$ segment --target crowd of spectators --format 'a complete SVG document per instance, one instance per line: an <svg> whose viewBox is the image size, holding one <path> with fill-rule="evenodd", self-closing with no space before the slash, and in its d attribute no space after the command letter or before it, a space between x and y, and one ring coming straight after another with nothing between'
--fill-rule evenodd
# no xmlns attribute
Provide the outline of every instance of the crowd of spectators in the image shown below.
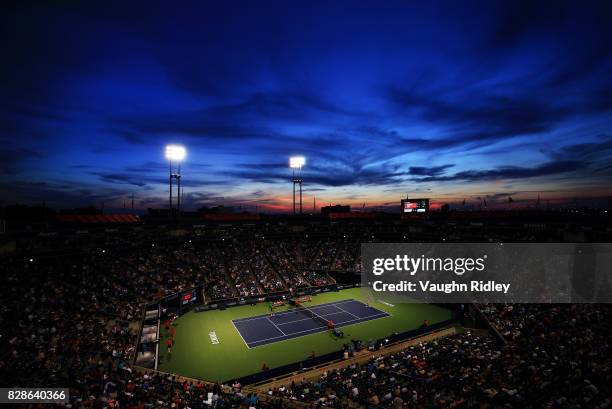
<svg viewBox="0 0 612 409"><path fill-rule="evenodd" d="M265 255L265 250L263 245L257 241L250 241L243 246L245 256L258 279L259 283L266 293L273 293L286 290L287 289L283 280L270 264Z"/></svg>
<svg viewBox="0 0 612 409"><path fill-rule="evenodd" d="M511 368L515 368L517 384L532 401L537 400L546 405L568 407L612 407L612 308L606 304L489 304L481 306L481 310L509 342L504 351L508 359L506 364Z"/></svg>
<svg viewBox="0 0 612 409"><path fill-rule="evenodd" d="M283 278L287 284L288 287L296 289L310 286L310 284L302 274L301 275L291 259L287 258L288 244L283 242L276 243L268 241L264 243L263 248L265 249L267 258L272 266Z"/></svg>
<svg viewBox="0 0 612 409"><path fill-rule="evenodd" d="M279 256L274 259L286 261L279 261L281 268L286 269L294 288L309 286L321 286L328 285L332 283L327 273L330 268L318 268L323 264L329 267L329 263L323 262L320 260L325 253L320 250L328 244L325 240L315 240L307 239L301 240L296 239L277 242L277 249Z"/></svg>
<svg viewBox="0 0 612 409"><path fill-rule="evenodd" d="M365 407L378 408L466 407L471 408L517 407L574 408L612 408L612 352L610 342L612 310L609 306L600 304L570 305L515 304L511 305L484 305L481 309L506 338L507 344L488 335L473 334L469 331L433 341L409 347L397 353L371 359L367 362L324 373L317 380L294 383L270 390L269 395L310 402L314 405L337 408Z"/></svg>
<svg viewBox="0 0 612 409"><path fill-rule="evenodd" d="M3 260L3 284L0 288L0 377L6 386L71 387L71 408L196 408L214 406L221 408L286 408L291 400L305 402L311 407L352 408L493 407L612 408L611 309L606 305L487 304L478 306L507 342L479 333L466 332L431 342L415 345L395 353L324 373L319 379L294 383L270 390L270 399L265 401L252 394L226 390L219 385L181 380L171 375L139 371L131 366L143 304L159 297L202 284L209 299L213 300L330 283L326 270L347 267L359 261L353 247L358 240L309 239L305 240L193 240L186 238L161 244L148 242L121 251L96 248L75 256Z"/></svg>
<svg viewBox="0 0 612 409"><path fill-rule="evenodd" d="M353 364L344 368L323 373L318 380L295 383L269 392L272 396L282 396L328 407L341 408L363 407L388 408L454 407L463 404L468 406L479 400L481 394L486 395L485 388L498 386L494 380L487 377L487 366L496 366L500 353L496 349L491 339L475 336L469 333L464 333L432 342L420 344L390 355L377 357L360 364ZM490 403L504 403L501 398Z"/></svg>
<svg viewBox="0 0 612 409"><path fill-rule="evenodd" d="M190 243L190 252L201 260L199 264L206 273L206 278L199 283L205 285L204 286L209 299L213 300L234 298L238 295L238 291L230 282L226 273L226 265L225 260L221 256L224 243L206 241L204 242ZM198 283L193 283L193 285L197 285Z"/></svg>
<svg viewBox="0 0 612 409"><path fill-rule="evenodd" d="M0 378L3 386L27 387L70 387L70 408L202 408L206 407L227 408L251 407L277 409L287 406L280 401L272 399L261 401L256 395L227 390L218 385L182 380L169 375L137 371L131 364L134 353L142 304L159 291L154 288L156 274L149 276L139 275L139 268L130 268L126 260L104 254L72 260L56 259L41 261L33 259L24 263L8 263L4 271L4 285L0 287L0 339L4 346L0 354Z"/></svg>
<svg viewBox="0 0 612 409"><path fill-rule="evenodd" d="M318 247L314 258L310 267L314 270L322 271L326 271L330 270L335 261L338 252L338 248L341 242L330 239L325 239Z"/></svg>
<svg viewBox="0 0 612 409"><path fill-rule="evenodd" d="M330 285L332 281L326 272L307 269L312 261L311 254L317 254L311 246L320 247L320 242L312 241L305 245L296 241L287 242L250 239L229 238L215 241L178 241L154 244L127 252L122 252L120 258L112 258L112 264L122 263L115 266L121 273L141 282L147 281L160 290L157 295L163 296L203 284L209 300L220 300L238 297L251 297L274 292L307 287ZM297 257L298 253L308 257Z"/></svg>
<svg viewBox="0 0 612 409"><path fill-rule="evenodd" d="M225 263L228 274L233 282L240 297L251 297L262 294L258 281L253 274L248 260L239 249L241 249L241 245L238 239L233 239L233 241L227 246L223 248L221 255L225 261Z"/></svg>
<svg viewBox="0 0 612 409"><path fill-rule="evenodd" d="M360 247L360 242L353 240L344 240L338 244L338 252L331 267L331 270L345 272L361 272Z"/></svg>

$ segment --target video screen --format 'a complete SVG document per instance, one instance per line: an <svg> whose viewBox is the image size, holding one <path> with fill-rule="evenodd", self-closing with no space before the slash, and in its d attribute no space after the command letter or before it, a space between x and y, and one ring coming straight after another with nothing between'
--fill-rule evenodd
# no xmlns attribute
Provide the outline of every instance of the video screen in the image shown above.
<svg viewBox="0 0 612 409"><path fill-rule="evenodd" d="M429 199L406 199L402 201L402 209L403 213L426 213L429 209Z"/></svg>

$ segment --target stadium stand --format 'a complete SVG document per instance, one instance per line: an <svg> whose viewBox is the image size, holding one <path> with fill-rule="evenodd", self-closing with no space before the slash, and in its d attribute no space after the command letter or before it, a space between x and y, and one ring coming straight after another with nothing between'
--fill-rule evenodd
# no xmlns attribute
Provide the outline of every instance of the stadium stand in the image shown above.
<svg viewBox="0 0 612 409"><path fill-rule="evenodd" d="M485 333L470 330L323 373L318 379L292 383L260 392L238 385L220 385L142 369L133 365L142 314L154 314L142 309L149 301L202 284L210 301L272 292L287 288L329 284L331 271L352 271L358 264L358 244L366 240L410 240L410 233L389 225L336 226L333 234L324 226L315 226L300 238L276 224L266 228L266 240L259 236L263 228L231 227L220 229L203 238L195 230L180 238L161 237L158 230L136 230L118 233L105 231L93 232L86 237L62 232L53 242L43 235L19 242L20 252L3 261L3 284L0 288L0 324L3 346L0 357L0 377L7 386L71 387L71 408L119 408L186 407L248 408L329 407L411 408L438 407L492 408L496 407L603 408L612 406L611 312L609 305L482 305L477 307L508 343L500 343ZM459 225L423 226L419 236L433 241L451 237L468 241L479 235L504 239L552 240L564 234L554 229L527 231L504 226L490 227ZM148 328L143 335L150 336L156 328Z"/></svg>

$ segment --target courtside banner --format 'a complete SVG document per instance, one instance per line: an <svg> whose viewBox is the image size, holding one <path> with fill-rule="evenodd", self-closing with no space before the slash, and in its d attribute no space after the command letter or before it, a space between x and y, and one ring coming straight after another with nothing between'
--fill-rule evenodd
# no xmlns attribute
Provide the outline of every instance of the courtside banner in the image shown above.
<svg viewBox="0 0 612 409"><path fill-rule="evenodd" d="M362 287L369 296L388 303L405 302L461 303L612 303L612 243L606 243L435 243L364 243L361 248L362 262Z"/></svg>

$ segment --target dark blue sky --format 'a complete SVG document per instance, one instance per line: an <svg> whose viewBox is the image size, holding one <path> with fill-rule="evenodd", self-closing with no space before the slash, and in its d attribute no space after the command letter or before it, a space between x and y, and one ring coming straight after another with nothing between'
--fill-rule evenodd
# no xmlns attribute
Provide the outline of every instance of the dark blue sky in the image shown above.
<svg viewBox="0 0 612 409"><path fill-rule="evenodd" d="M306 155L305 200L309 207L315 194L319 204L333 202L372 206L398 202L402 196L430 196L437 202L477 201L485 197L490 206L508 203L508 194L518 203L531 204L538 195L554 203L580 202L599 203L612 192L612 7L610 2L427 2L419 5L408 2L209 2L152 4L148 3L72 2L2 5L1 123L0 182L3 202L43 202L59 207L106 203L106 207L118 207L134 192L138 207L165 205L167 169L162 150L167 143L183 143L189 151L184 167L185 195L190 208L220 202L280 210L290 205L289 155Z"/></svg>

